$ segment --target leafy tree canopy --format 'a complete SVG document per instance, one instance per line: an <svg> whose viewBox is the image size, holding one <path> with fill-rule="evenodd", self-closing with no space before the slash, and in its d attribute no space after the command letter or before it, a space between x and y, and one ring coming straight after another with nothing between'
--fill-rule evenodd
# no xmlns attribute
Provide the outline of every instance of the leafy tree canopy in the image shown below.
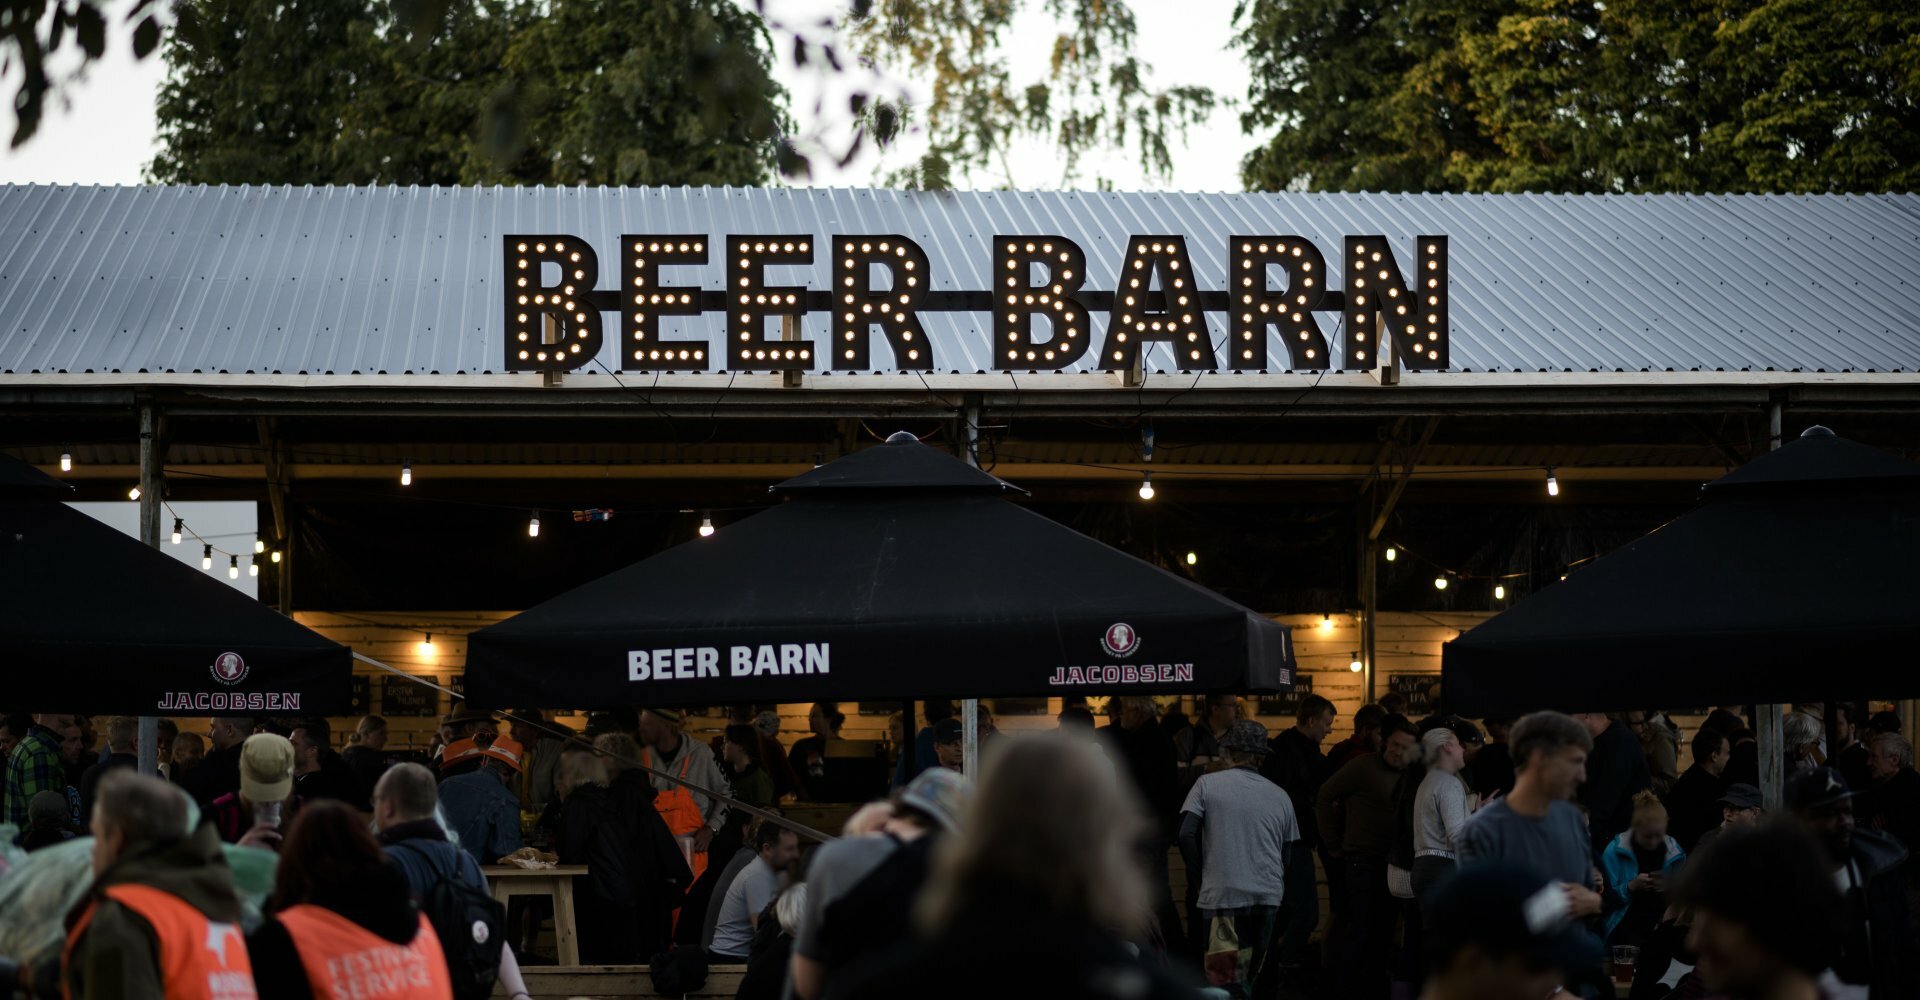
<svg viewBox="0 0 1920 1000"><path fill-rule="evenodd" d="M1243 161L1243 180L1252 189L1498 191L1870 191L1920 188L1920 3L1851 0L1242 0L1235 14L1253 73L1243 126L1268 138Z"/></svg>

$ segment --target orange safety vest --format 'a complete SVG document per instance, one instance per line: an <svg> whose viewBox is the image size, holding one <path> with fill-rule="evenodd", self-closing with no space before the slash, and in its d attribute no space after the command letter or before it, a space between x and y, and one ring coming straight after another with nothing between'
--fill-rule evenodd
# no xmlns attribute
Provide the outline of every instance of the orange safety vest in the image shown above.
<svg viewBox="0 0 1920 1000"><path fill-rule="evenodd" d="M420 916L418 933L407 946L387 940L331 910L311 904L299 904L280 911L276 916L293 942L316 997L362 1000L453 1000L447 964L438 939L425 915Z"/></svg>
<svg viewBox="0 0 1920 1000"><path fill-rule="evenodd" d="M252 971L244 939L237 925L212 921L192 905L170 893L145 885L123 884L105 888L103 895L132 911L152 927L158 947L158 970L167 1000L257 1000ZM71 1000L71 971L74 949L89 926L98 906L98 900L88 906L70 931L62 957L62 995Z"/></svg>
<svg viewBox="0 0 1920 1000"><path fill-rule="evenodd" d="M655 807L670 832L677 837L694 835L707 823L687 786L676 784L656 796ZM708 852L696 851L690 856L689 863L694 879L698 879L708 866ZM678 776L682 780L686 779L692 756L690 748L683 756ZM648 768L658 768L651 748L642 748L643 762Z"/></svg>

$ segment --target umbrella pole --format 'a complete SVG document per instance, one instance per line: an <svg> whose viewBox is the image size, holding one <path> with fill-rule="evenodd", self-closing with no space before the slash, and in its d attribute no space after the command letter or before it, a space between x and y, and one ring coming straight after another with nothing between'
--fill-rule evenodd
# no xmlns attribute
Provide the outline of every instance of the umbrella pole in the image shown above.
<svg viewBox="0 0 1920 1000"><path fill-rule="evenodd" d="M1774 814L1780 810L1783 799L1783 707L1777 703L1757 706L1755 720L1763 805L1767 813ZM1782 407L1777 397L1769 406L1769 450L1777 450L1782 444Z"/></svg>
<svg viewBox="0 0 1920 1000"><path fill-rule="evenodd" d="M160 545L160 508L161 500L160 451L156 439L157 416L151 402L143 402L140 408L140 444L139 505L140 537L143 544L157 549ZM144 715L139 718L137 730L137 773L144 775L158 774L158 720L155 716Z"/></svg>
<svg viewBox="0 0 1920 1000"><path fill-rule="evenodd" d="M977 780L979 744L978 715L979 703L977 698L962 699L961 710L963 729L963 775ZM977 403L968 403L963 410L965 448L962 457L969 466L979 469L978 452L979 408Z"/></svg>

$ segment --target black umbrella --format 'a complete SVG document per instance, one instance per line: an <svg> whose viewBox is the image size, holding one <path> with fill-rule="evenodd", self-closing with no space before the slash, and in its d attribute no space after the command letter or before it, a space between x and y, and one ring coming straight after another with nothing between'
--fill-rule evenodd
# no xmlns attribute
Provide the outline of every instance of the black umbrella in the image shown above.
<svg viewBox="0 0 1920 1000"><path fill-rule="evenodd" d="M1443 647L1443 681L1448 708L1472 715L1509 715L1537 708L1605 711L1716 704L1788 703L1836 698L1920 698L1920 672L1912 668L1920 626L1920 466L1814 427L1798 439L1706 486L1698 507L1496 616Z"/></svg>
<svg viewBox="0 0 1920 1000"><path fill-rule="evenodd" d="M570 591L469 637L466 691L479 704L601 707L634 704L689 705L747 702L1277 690L1292 686L1293 658L1288 629L1214 593L1002 499L1014 487L900 433L883 445L856 453L773 487L788 502Z"/></svg>
<svg viewBox="0 0 1920 1000"><path fill-rule="evenodd" d="M5 666L5 698L9 708L69 709L89 714L178 715L343 714L350 708L351 652L226 585L49 497L46 483L60 485L15 459L0 455L0 661Z"/></svg>

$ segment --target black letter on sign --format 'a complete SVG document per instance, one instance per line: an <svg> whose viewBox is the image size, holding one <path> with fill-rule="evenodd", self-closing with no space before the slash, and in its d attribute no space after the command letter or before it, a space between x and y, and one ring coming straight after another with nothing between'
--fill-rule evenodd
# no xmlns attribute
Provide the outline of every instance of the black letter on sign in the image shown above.
<svg viewBox="0 0 1920 1000"><path fill-rule="evenodd" d="M1346 308L1349 332L1346 345L1346 367L1364 369L1377 366L1380 346L1371 317L1379 315L1383 328L1391 332L1396 355L1402 366L1410 370L1445 370L1449 364L1448 293L1445 236L1418 236L1415 281L1406 282L1384 236L1349 236L1346 240Z"/></svg>
<svg viewBox="0 0 1920 1000"><path fill-rule="evenodd" d="M1009 237L995 236L994 292L994 360L996 369L1064 369L1083 357L1090 341L1090 314L1084 303L1074 294L1085 282L1084 251L1071 241L1059 236ZM1043 315L1050 321L1052 338L1042 343L1033 340L1033 316ZM1047 277L1039 284L1031 284L1033 265L1044 266Z"/></svg>
<svg viewBox="0 0 1920 1000"><path fill-rule="evenodd" d="M699 315L702 311L699 288L662 287L659 282L660 266L707 264L708 254L705 235L624 235L621 286L621 310L631 346L632 365L622 363L621 367L652 371L706 371L708 340L662 341L659 318L666 315Z"/></svg>
<svg viewBox="0 0 1920 1000"><path fill-rule="evenodd" d="M1326 269L1323 255L1310 241L1298 236L1267 237L1233 236L1227 258L1234 261L1230 283L1230 368L1263 370L1268 364L1267 330L1275 325L1288 351L1290 370L1325 370L1331 362L1323 334L1312 314L1326 292ZM1288 279L1284 289L1275 291L1267 287L1271 267L1284 267Z"/></svg>
<svg viewBox="0 0 1920 1000"><path fill-rule="evenodd" d="M506 325L505 371L566 371L588 364L598 353L602 344L601 318L596 307L587 303L599 273L596 254L585 241L569 235L507 235L504 240L504 296ZM542 280L545 264L557 265L560 280L550 286Z"/></svg>
<svg viewBox="0 0 1920 1000"><path fill-rule="evenodd" d="M766 287L764 268L772 264L812 264L813 258L810 236L728 236L728 299L729 303L728 368L736 370L810 370L814 368L812 342L804 339L790 341L766 338L765 319L779 315L805 315L807 289L800 287Z"/></svg>
<svg viewBox="0 0 1920 1000"><path fill-rule="evenodd" d="M1218 368L1194 282L1192 268L1183 237L1133 236L1130 249L1117 282L1106 342L1097 366L1109 370L1133 369L1147 342L1163 342L1172 346L1176 366L1180 371ZM1157 276L1159 288L1153 288Z"/></svg>
<svg viewBox="0 0 1920 1000"><path fill-rule="evenodd" d="M870 335L872 326L878 323L892 350L895 370L933 370L932 345L915 313L927 287L928 257L916 243L898 235L841 236L835 237L838 249L834 255L835 333L833 368L855 370L870 368ZM872 288L872 269L875 265L889 269L891 288L877 291Z"/></svg>

